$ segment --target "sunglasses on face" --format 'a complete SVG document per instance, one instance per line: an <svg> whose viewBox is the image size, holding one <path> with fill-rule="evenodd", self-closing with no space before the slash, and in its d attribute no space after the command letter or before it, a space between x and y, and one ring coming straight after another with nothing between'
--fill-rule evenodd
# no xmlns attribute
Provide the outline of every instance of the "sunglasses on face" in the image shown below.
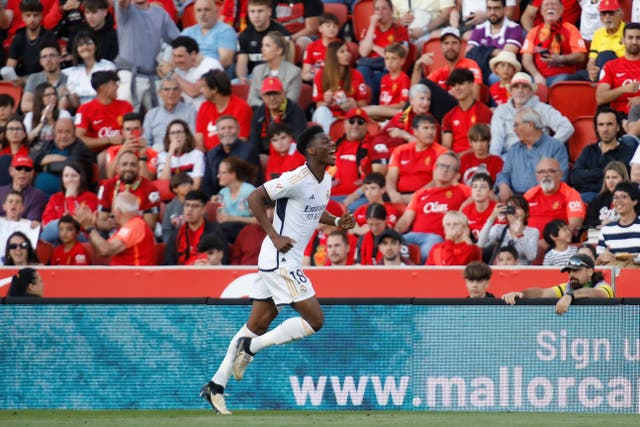
<svg viewBox="0 0 640 427"><path fill-rule="evenodd" d="M357 117L353 117L349 119L349 123L353 125L354 124L363 125L365 124L365 120L361 118Z"/></svg>
<svg viewBox="0 0 640 427"><path fill-rule="evenodd" d="M22 171L29 172L33 171L33 169L32 167L22 166L17 166L13 168L17 171Z"/></svg>
<svg viewBox="0 0 640 427"><path fill-rule="evenodd" d="M22 249L26 249L28 248L28 244L25 240L25 242L19 243L10 243L8 246L10 250Z"/></svg>

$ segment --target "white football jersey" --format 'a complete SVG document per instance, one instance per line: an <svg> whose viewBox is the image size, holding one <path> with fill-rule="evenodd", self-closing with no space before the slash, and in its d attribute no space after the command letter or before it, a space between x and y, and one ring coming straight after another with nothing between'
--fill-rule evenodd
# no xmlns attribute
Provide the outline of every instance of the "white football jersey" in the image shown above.
<svg viewBox="0 0 640 427"><path fill-rule="evenodd" d="M290 269L301 267L304 251L313 233L316 228L330 198L331 186L331 177L326 171L321 182L317 180L306 164L292 171L283 173L280 177L266 182L264 186L270 198L276 201L273 223L274 228L280 235L290 237L296 242L290 251L285 254L279 253L268 236L263 241L259 255L258 268L263 271L271 271L283 267Z"/></svg>

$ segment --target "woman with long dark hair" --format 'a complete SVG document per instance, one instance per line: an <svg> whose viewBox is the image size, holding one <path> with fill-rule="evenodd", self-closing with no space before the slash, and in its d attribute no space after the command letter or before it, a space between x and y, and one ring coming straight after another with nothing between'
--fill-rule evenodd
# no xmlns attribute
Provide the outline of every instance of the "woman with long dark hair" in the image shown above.
<svg viewBox="0 0 640 427"><path fill-rule="evenodd" d="M29 239L23 232L17 231L9 236L6 243L4 258L4 266L16 266L39 265L41 264L37 256L36 252Z"/></svg>
<svg viewBox="0 0 640 427"><path fill-rule="evenodd" d="M158 179L169 180L174 173L181 172L186 172L193 180L193 189L199 189L202 178L204 174L205 164L205 158L204 153L196 148L195 138L190 129L189 125L183 119L175 119L169 123L164 139L164 151L158 152L157 173Z"/></svg>
<svg viewBox="0 0 640 427"><path fill-rule="evenodd" d="M23 122L31 145L37 144L39 142L45 142L53 140L53 125L58 118L70 118L71 116L69 112L65 110L59 110L58 105L58 95L55 87L48 82L44 82L36 86L34 93L33 106L32 110L26 114Z"/></svg>

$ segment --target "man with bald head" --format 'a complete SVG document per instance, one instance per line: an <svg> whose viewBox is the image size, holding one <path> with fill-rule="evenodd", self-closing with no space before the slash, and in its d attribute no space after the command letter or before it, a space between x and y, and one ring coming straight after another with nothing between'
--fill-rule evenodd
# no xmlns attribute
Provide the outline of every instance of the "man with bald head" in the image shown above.
<svg viewBox="0 0 640 427"><path fill-rule="evenodd" d="M41 147L31 154L37 174L35 180L35 187L50 195L60 191L61 173L66 161L74 161L79 163L83 168L88 181L91 182L93 170L92 165L93 154L89 149L81 140L76 137L73 119L69 118L59 118L54 124L54 140L44 142Z"/></svg>
<svg viewBox="0 0 640 427"><path fill-rule="evenodd" d="M114 212L115 219L120 226L116 233L107 240L102 237L95 227L94 215L89 207L84 205L77 207L74 213L74 217L85 229L91 243L100 256L111 256L110 265L125 265L130 266L155 265L155 241L153 233L141 215L138 199L133 193L126 191L116 195L114 202Z"/></svg>
<svg viewBox="0 0 640 427"><path fill-rule="evenodd" d="M561 180L562 174L559 163L556 159L545 157L537 163L535 174L538 184L524 194L524 198L529 202L530 209L528 225L538 229L541 235L546 224L554 219L560 219L568 223L570 230L574 231L583 224L586 211L586 207L577 191Z"/></svg>

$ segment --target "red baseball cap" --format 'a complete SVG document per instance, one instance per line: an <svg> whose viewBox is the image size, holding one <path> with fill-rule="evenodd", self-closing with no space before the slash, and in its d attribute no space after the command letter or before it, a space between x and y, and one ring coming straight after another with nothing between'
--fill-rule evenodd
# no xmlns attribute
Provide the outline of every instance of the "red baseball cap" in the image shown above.
<svg viewBox="0 0 640 427"><path fill-rule="evenodd" d="M619 4L618 0L600 0L599 6L599 10L600 12L611 11L616 11L621 8L620 4Z"/></svg>
<svg viewBox="0 0 640 427"><path fill-rule="evenodd" d="M34 166L33 160L30 157L21 155L15 155L17 156L13 156L10 166L13 167L28 167L33 168Z"/></svg>
<svg viewBox="0 0 640 427"><path fill-rule="evenodd" d="M261 92L263 94L271 92L283 92L284 90L282 82L276 77L267 77L263 82Z"/></svg>
<svg viewBox="0 0 640 427"><path fill-rule="evenodd" d="M359 117L363 119L368 122L372 122L365 110L359 107L355 107L348 111L345 117L347 119L349 119L355 117Z"/></svg>

